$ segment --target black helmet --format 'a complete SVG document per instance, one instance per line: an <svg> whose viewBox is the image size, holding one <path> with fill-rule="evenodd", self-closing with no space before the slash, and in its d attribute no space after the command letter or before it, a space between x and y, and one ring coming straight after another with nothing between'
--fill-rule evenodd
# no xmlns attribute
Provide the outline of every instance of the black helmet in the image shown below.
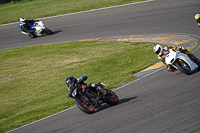
<svg viewBox="0 0 200 133"><path fill-rule="evenodd" d="M66 78L66 83L68 86L69 87L74 86L74 83L76 79L72 76Z"/></svg>
<svg viewBox="0 0 200 133"><path fill-rule="evenodd" d="M68 87L68 89L71 93L73 91L75 84L76 79L72 76L71 76L67 78L66 79L66 83Z"/></svg>

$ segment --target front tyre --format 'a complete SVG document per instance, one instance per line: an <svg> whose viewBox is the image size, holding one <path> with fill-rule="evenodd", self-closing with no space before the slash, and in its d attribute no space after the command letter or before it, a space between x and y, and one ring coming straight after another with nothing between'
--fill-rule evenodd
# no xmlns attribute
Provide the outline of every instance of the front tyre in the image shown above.
<svg viewBox="0 0 200 133"><path fill-rule="evenodd" d="M103 89L108 93L106 94L107 100L106 98L106 103L110 105L117 105L119 101L119 99L117 95L112 91L107 89Z"/></svg>
<svg viewBox="0 0 200 133"><path fill-rule="evenodd" d="M193 73L192 72L189 65L184 61L180 59L176 61L174 62L176 63L174 63L177 68L182 72L185 74L189 75Z"/></svg>
<svg viewBox="0 0 200 133"><path fill-rule="evenodd" d="M92 104L88 105L85 103L84 102L82 99L77 99L76 102L78 108L82 111L88 114L94 113L95 112L95 108Z"/></svg>
<svg viewBox="0 0 200 133"><path fill-rule="evenodd" d="M52 35L53 33L50 29L46 28L45 29L45 33L48 35Z"/></svg>

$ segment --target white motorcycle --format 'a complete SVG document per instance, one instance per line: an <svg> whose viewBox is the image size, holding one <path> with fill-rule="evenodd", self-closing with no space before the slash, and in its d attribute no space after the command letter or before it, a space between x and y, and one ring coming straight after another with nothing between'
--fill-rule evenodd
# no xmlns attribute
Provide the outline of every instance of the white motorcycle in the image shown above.
<svg viewBox="0 0 200 133"><path fill-rule="evenodd" d="M35 21L35 22L31 24L30 29L30 30L34 30L33 31L32 33L34 34L30 34L26 32L22 31L21 33L29 36L32 38L41 36L46 35L50 35L54 33L50 30L51 29L46 28L44 23L41 21ZM22 25L21 23L18 27L21 29L22 29Z"/></svg>
<svg viewBox="0 0 200 133"><path fill-rule="evenodd" d="M171 49L169 49L169 53L165 55L165 60L166 64L174 66L176 68L185 74L189 75L196 71L200 66L199 67L199 62L198 64L193 62L186 54L182 53L179 51L175 51Z"/></svg>

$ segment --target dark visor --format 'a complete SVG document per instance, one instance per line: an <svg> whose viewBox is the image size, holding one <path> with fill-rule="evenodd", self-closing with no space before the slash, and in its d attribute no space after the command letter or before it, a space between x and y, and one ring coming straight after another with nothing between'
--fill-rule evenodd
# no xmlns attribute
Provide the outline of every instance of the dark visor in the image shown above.
<svg viewBox="0 0 200 133"><path fill-rule="evenodd" d="M160 53L161 49L160 46L159 48L155 53L158 55Z"/></svg>

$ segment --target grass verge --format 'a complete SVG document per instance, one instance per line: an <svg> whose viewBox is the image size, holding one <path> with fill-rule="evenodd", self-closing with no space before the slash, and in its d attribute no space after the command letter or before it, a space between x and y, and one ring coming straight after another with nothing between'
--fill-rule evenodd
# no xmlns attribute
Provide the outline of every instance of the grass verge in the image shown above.
<svg viewBox="0 0 200 133"><path fill-rule="evenodd" d="M52 16L77 12L94 9L105 7L130 3L134 2L145 1L143 0L24 0L20 2L13 2L6 4L0 4L0 24L2 24L14 22L18 22L20 17L25 17L28 19L34 19Z"/></svg>
<svg viewBox="0 0 200 133"><path fill-rule="evenodd" d="M33 46L10 49L0 50L0 126L0 132L4 132L31 122L68 108L75 105L75 100L71 99L67 99L68 91L64 80L69 76L77 77L87 75L88 77L87 83L96 83L101 81L107 85L106 89L114 89L136 79L133 75L133 73L137 72L156 62L157 57L152 50L154 43L132 42L99 41L84 42L71 42L59 44L52 44Z"/></svg>

